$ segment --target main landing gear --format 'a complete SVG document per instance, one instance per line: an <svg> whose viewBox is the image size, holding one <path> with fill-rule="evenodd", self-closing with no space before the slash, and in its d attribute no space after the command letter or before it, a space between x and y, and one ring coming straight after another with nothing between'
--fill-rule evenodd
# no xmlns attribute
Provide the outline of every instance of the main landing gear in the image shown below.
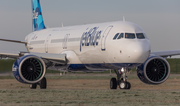
<svg viewBox="0 0 180 106"><path fill-rule="evenodd" d="M36 89L38 84L40 87L40 89L46 89L47 87L47 82L45 76L39 83L33 84L30 85L30 89Z"/></svg>
<svg viewBox="0 0 180 106"><path fill-rule="evenodd" d="M127 78L126 74L128 70L124 68L122 68L122 69L118 71L116 70L114 70L117 76L117 80L116 78L111 78L110 83L110 89L117 89L117 87L118 85L120 89L130 89L131 87L131 85L128 81L127 83Z"/></svg>

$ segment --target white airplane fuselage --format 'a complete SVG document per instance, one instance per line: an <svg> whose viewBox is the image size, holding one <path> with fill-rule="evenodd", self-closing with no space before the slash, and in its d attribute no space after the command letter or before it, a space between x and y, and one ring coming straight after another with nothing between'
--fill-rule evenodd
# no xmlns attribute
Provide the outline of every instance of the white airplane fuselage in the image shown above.
<svg viewBox="0 0 180 106"><path fill-rule="evenodd" d="M128 67L130 68L139 66L147 60L150 54L151 49L150 42L147 37L142 39L138 39L136 35L134 39L124 37L125 35L126 33L132 33L134 34L141 33L145 34L143 30L137 25L133 23L124 21L117 22L113 22L97 24L93 24L67 27L55 28L46 29L38 31L33 32L28 35L25 40L28 42L27 47L28 52L49 53L53 53L57 54L64 53L67 55L68 63L73 68L78 68L78 65L84 65L88 69L94 70L97 69L116 69L124 67ZM116 33L124 34L123 38L115 38Z"/></svg>

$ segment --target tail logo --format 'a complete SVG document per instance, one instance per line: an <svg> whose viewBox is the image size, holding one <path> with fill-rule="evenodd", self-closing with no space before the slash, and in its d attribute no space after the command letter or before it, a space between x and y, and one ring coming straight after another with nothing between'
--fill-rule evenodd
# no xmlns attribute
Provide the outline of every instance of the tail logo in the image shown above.
<svg viewBox="0 0 180 106"><path fill-rule="evenodd" d="M41 30L46 28L44 24L43 17L42 18L42 13L40 4L40 0L32 0L32 13L33 27L33 31L36 31Z"/></svg>
<svg viewBox="0 0 180 106"><path fill-rule="evenodd" d="M37 11L36 13L34 9L33 12L33 19L37 19L38 18L38 14L39 14Z"/></svg>

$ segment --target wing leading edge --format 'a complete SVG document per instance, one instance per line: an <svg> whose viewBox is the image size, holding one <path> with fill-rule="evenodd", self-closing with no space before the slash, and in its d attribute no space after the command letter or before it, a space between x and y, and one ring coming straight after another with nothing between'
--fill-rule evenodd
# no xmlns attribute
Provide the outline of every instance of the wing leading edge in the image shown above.
<svg viewBox="0 0 180 106"><path fill-rule="evenodd" d="M0 41L4 41L17 43L27 44L27 42L23 41L16 40L4 39L0 39Z"/></svg>
<svg viewBox="0 0 180 106"><path fill-rule="evenodd" d="M44 60L52 62L55 62L61 64L66 64L67 63L66 54L59 54L45 53L37 53L23 52L9 51L0 51L0 57L3 58L7 58L7 57L16 59L22 56L29 55L34 55L39 57L43 59Z"/></svg>
<svg viewBox="0 0 180 106"><path fill-rule="evenodd" d="M173 50L169 51L163 51L151 52L151 56L152 55L160 56L166 58L169 56L171 57L172 56L180 55L180 50Z"/></svg>

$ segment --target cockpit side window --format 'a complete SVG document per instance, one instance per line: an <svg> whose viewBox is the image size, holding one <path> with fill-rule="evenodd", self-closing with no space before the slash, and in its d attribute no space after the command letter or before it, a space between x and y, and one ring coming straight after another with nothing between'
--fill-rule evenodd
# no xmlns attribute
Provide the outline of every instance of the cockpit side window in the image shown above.
<svg viewBox="0 0 180 106"><path fill-rule="evenodd" d="M114 36L113 40L114 40L118 37L119 33L118 33Z"/></svg>
<svg viewBox="0 0 180 106"><path fill-rule="evenodd" d="M135 39L135 34L133 33L125 33L125 38L128 39Z"/></svg>
<svg viewBox="0 0 180 106"><path fill-rule="evenodd" d="M137 38L140 39L145 39L145 37L143 33L136 33Z"/></svg>
<svg viewBox="0 0 180 106"><path fill-rule="evenodd" d="M124 37L124 33L121 33L117 39L120 39Z"/></svg>

